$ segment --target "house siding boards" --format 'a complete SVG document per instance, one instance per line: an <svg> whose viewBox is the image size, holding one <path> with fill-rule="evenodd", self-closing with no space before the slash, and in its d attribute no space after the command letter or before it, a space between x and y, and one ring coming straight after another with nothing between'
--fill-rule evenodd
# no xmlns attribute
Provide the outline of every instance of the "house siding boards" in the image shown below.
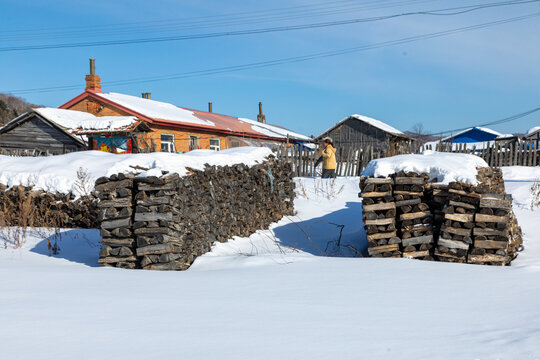
<svg viewBox="0 0 540 360"><path fill-rule="evenodd" d="M54 126L48 122L42 119L35 114L31 114L28 119L23 119L12 127L8 127L0 133L0 147L7 149L28 150L33 150L37 149L41 151L47 151L53 154L59 154L86 149L86 146L77 141L62 130Z"/></svg>

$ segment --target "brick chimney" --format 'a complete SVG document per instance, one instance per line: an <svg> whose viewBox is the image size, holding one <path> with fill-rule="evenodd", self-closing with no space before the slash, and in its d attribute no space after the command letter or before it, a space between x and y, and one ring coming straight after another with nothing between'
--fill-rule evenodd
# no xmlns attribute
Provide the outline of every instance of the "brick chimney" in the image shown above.
<svg viewBox="0 0 540 360"><path fill-rule="evenodd" d="M88 91L101 92L101 91L100 77L99 76L95 74L95 59L91 58L90 61L90 74L85 77L86 82L86 86L85 90Z"/></svg>
<svg viewBox="0 0 540 360"><path fill-rule="evenodd" d="M257 116L257 121L262 123L266 123L266 119L265 116L262 111L262 102L259 102L259 114Z"/></svg>
<svg viewBox="0 0 540 360"><path fill-rule="evenodd" d="M142 95L142 98L149 99L151 99L151 93L147 92L148 93L144 93L140 94Z"/></svg>

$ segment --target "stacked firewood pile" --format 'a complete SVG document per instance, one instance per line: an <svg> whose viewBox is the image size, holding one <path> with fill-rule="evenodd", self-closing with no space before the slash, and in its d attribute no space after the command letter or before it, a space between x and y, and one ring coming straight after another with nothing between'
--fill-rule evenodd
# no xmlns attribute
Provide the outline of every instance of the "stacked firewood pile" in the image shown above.
<svg viewBox="0 0 540 360"><path fill-rule="evenodd" d="M481 197L479 205L479 210L475 215L475 227L473 231L474 239L474 245L468 257L468 263L481 264L504 265L509 264L516 251L514 243L511 248L510 243L513 240L509 233L510 215L512 213L511 202L511 198L509 195L487 194Z"/></svg>
<svg viewBox="0 0 540 360"><path fill-rule="evenodd" d="M501 169L479 168L477 177L479 185L473 185L461 182L452 182L447 185L435 184L427 181L427 174L398 172L390 178L361 178L360 185L362 192L358 195L363 197L364 223L367 230L368 252L372 257L404 257L451 262L496 265L509 265L522 247L521 230L513 213L511 196L504 194L504 185Z"/></svg>
<svg viewBox="0 0 540 360"><path fill-rule="evenodd" d="M474 216L477 211L480 195L476 191L476 187L472 185L460 182L451 182L448 187L448 203L444 210L444 223L442 224L435 254L439 261L466 263L469 248L472 243L472 230L474 227Z"/></svg>
<svg viewBox="0 0 540 360"><path fill-rule="evenodd" d="M105 266L125 268L131 269L136 268L138 263L135 252L135 242L132 231L132 203L134 180L133 182L134 174L119 174L108 177L101 177L96 180L95 191L100 201L98 204L102 239L101 240L102 246L98 262Z"/></svg>
<svg viewBox="0 0 540 360"><path fill-rule="evenodd" d="M134 267L157 270L186 270L192 263L196 257L208 252L215 241L224 242L234 236L248 236L257 230L264 229L284 216L293 214L294 184L292 177L292 169L290 164L269 159L262 164L250 167L242 164L221 167L207 166L204 171L190 169L190 175L183 177L173 174L161 176L135 177L133 181L133 202L129 205L133 214L131 222L122 223L130 233L129 238L134 245L130 249L133 253ZM108 250L102 250L101 264L110 264ZM102 201L111 201L108 197ZM103 219L105 223L110 219Z"/></svg>
<svg viewBox="0 0 540 360"><path fill-rule="evenodd" d="M401 257L401 239L397 236L396 223L396 206L392 191L392 186L394 182L392 178L361 178L360 186L361 192L359 195L363 198L363 219L367 233L368 247L369 255L373 257Z"/></svg>
<svg viewBox="0 0 540 360"><path fill-rule="evenodd" d="M35 189L31 186L14 186L10 188L0 183L0 226L19 226L65 228L93 228L97 227L98 221L96 202L93 196L87 196L76 198L73 194L53 193Z"/></svg>
<svg viewBox="0 0 540 360"><path fill-rule="evenodd" d="M427 260L433 260L433 227L432 214L429 206L426 202L425 193L427 182L429 177L426 173L420 174L411 171L406 173L402 171L393 176L395 186L393 193L397 210L399 236L402 240L403 252L403 257L416 258Z"/></svg>
<svg viewBox="0 0 540 360"><path fill-rule="evenodd" d="M479 182L478 188L478 192L482 193L501 194L505 194L505 189L503 176L502 171L500 168L483 167L485 168L477 168L478 172L477 179Z"/></svg>

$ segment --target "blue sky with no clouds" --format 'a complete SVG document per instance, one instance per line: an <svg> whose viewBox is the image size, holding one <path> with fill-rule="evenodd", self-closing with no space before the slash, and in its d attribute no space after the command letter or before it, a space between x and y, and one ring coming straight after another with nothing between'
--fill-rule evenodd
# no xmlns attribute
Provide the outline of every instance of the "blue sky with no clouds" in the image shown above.
<svg viewBox="0 0 540 360"><path fill-rule="evenodd" d="M540 106L540 16L525 20L416 42L306 61L220 74L155 82L104 86L104 92L118 92L140 96L140 92L152 92L152 98L190 108L205 109L211 100L215 112L255 119L258 101L262 101L267 120L308 135L316 135L348 115L356 113L374 117L404 131L419 123L432 133L494 121ZM56 107L82 92L89 58L96 57L96 70L103 82L174 74L291 57L372 44L540 12L540 1L529 4L490 8L453 16L411 16L373 22L281 32L178 41L107 46L0 52L0 92L65 85L80 85L80 89L19 94L30 102ZM19 46L184 35L336 21L503 1L356 0L326 1L174 1L103 0L37 1L3 0L0 4L0 48ZM502 132L524 132L529 128L540 124L540 111L525 118L491 127Z"/></svg>

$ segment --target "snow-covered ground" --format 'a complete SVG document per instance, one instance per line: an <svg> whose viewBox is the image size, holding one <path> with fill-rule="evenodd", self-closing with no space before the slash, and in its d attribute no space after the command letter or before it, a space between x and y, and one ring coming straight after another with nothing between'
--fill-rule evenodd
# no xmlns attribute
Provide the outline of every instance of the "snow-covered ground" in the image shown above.
<svg viewBox="0 0 540 360"><path fill-rule="evenodd" d="M57 256L47 257L46 239L55 237L42 231L29 234L22 249L0 248L0 353L2 359L147 359L151 358L220 359L540 359L540 209L531 211L528 190L535 179L540 177L540 168L512 168L504 169L507 191L513 194L518 219L524 231L525 249L509 268L428 262L406 259L379 259L357 257L366 245L361 220L358 178L340 178L334 183L329 180L297 179L296 215L272 225L272 229L214 246L213 251L197 259L191 268L184 272L153 272L98 267L99 235L96 230L65 230L58 241L61 251ZM341 228L342 232L339 248L337 242Z"/></svg>

